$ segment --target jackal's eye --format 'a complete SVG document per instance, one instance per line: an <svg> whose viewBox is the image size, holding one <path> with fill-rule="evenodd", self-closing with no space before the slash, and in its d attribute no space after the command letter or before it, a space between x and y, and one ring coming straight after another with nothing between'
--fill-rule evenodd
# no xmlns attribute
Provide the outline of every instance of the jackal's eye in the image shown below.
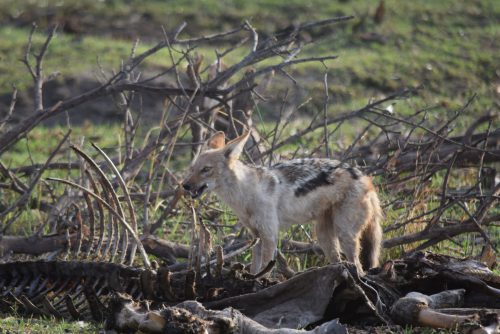
<svg viewBox="0 0 500 334"><path fill-rule="evenodd" d="M206 173L212 170L212 167L208 166L206 166L201 169L201 173Z"/></svg>

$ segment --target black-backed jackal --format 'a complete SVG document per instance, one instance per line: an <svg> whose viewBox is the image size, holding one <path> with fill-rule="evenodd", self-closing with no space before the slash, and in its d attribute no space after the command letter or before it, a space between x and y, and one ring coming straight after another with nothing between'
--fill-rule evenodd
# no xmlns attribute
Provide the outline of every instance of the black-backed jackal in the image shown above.
<svg viewBox="0 0 500 334"><path fill-rule="evenodd" d="M380 224L382 213L378 197L370 177L364 175L356 168L335 160L323 159L300 159L281 162L271 167L251 166L238 160L249 136L249 132L227 143L223 132L217 132L208 141L204 150L193 160L188 175L183 184L184 189L193 197L198 197L205 191L212 191L234 211L241 221L260 242L253 248L251 271L255 273L262 269L273 259L277 245L279 230L294 224L302 224L314 221L318 243L331 263L340 262L342 252L347 260L354 263L361 274L366 269L377 266L382 240L382 230Z"/></svg>

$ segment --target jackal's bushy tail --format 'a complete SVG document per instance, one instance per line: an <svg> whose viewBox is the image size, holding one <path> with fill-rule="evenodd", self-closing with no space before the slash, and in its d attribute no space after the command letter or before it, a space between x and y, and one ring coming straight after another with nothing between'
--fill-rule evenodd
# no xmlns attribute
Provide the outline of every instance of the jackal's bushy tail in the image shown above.
<svg viewBox="0 0 500 334"><path fill-rule="evenodd" d="M360 261L364 270L366 270L379 266L379 259L382 243L383 232L380 224L383 216L382 210L380 206L380 202L376 193L374 192L370 192L366 195L369 196L370 210L370 217L368 217L368 221L365 228L362 233L361 240L361 248Z"/></svg>

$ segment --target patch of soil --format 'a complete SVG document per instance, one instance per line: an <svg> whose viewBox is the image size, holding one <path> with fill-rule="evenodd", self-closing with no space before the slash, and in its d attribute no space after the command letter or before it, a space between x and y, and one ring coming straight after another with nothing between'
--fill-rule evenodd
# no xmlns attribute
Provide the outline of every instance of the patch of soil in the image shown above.
<svg viewBox="0 0 500 334"><path fill-rule="evenodd" d="M61 9L53 7L42 8L35 6L26 6L14 18L11 14L1 20L3 24L21 27L31 27L33 21L43 29L56 24L57 24L64 33L78 35L89 35L104 36L129 40L133 40L137 38L153 40L163 39L163 32L161 27L164 22L156 22L151 15L147 13L135 13L131 15L115 15L107 13L96 14L94 11L89 11L67 8ZM171 19L169 25L175 26Z"/></svg>
<svg viewBox="0 0 500 334"><path fill-rule="evenodd" d="M114 123L123 121L124 114L118 105L119 101L118 99L107 96L90 101L72 109L67 113L63 113L47 119L43 124L47 126L51 126L59 124L67 124L68 119L71 125L77 125L85 122L100 123ZM81 94L89 91L99 86L100 83L89 78L81 77L72 77L59 80L51 81L44 85L44 90L43 99L45 107L53 106L58 102ZM141 96L137 93L136 97L130 108L136 112L142 111L141 121L150 124L158 121L163 110L164 100L162 96L154 94L141 93ZM14 125L19 123L34 112L34 106L32 94L32 90L18 91L16 106L11 118L8 124ZM4 118L11 102L11 94L0 95L0 120Z"/></svg>

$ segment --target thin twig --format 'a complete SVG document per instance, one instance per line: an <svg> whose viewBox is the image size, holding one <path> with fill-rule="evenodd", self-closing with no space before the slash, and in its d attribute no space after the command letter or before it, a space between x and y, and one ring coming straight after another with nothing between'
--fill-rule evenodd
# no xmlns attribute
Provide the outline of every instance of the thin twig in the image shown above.
<svg viewBox="0 0 500 334"><path fill-rule="evenodd" d="M18 198L14 203L2 212L0 214L0 221L8 214L13 210L17 208L26 204L34 189L38 183L46 167L52 160L56 155L69 137L71 133L71 128L64 136L57 146L52 152L44 165L38 172L30 183L23 195ZM4 225L2 229L2 235L6 232L13 222L14 221L10 221L9 224Z"/></svg>

